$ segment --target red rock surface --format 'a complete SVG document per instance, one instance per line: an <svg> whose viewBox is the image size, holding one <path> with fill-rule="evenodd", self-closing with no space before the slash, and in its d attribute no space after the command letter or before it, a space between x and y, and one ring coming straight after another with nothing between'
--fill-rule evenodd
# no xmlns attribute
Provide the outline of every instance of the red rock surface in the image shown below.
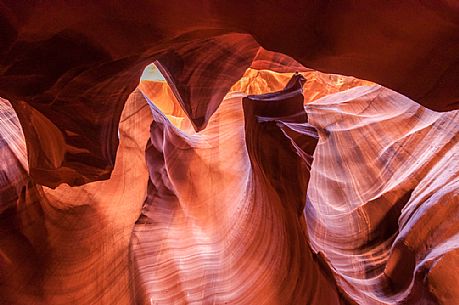
<svg viewBox="0 0 459 305"><path fill-rule="evenodd" d="M459 6L447 1L363 2L324 2L302 1L261 2L155 1L109 3L0 1L0 97L0 136L0 304L385 304L456 304L459 297L459 151L458 77L459 73Z"/></svg>

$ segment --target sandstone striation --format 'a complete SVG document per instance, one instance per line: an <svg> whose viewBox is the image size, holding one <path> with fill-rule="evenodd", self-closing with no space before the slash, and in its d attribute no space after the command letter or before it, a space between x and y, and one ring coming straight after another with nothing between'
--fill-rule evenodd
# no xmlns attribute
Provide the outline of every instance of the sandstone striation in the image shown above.
<svg viewBox="0 0 459 305"><path fill-rule="evenodd" d="M459 115L459 7L450 1L359 2L353 1L153 1L124 2L0 1L0 305L127 304L352 305L457 305L459 298Z"/></svg>

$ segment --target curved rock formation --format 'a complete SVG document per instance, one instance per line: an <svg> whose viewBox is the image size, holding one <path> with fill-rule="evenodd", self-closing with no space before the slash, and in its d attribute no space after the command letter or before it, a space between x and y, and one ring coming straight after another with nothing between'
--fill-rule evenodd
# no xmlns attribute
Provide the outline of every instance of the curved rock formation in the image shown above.
<svg viewBox="0 0 459 305"><path fill-rule="evenodd" d="M312 156L317 140L317 135L313 127L307 124L307 117L303 107L301 78L295 77L286 90L265 96L250 96L244 99L244 118L242 112L240 95L232 96L225 100L203 133L188 136L175 128L155 109L150 142L147 148L147 160L150 170L151 183L149 196L134 231L133 246L140 294L138 301L141 305L151 300L157 304L190 303L221 304L293 304L323 302L330 304L340 304L338 295L315 261L307 243L306 228L302 214Z"/></svg>
<svg viewBox="0 0 459 305"><path fill-rule="evenodd" d="M202 128L216 107L216 99L203 106L202 98L209 95L204 91L193 97L186 82L188 67L201 67L191 79L194 85L212 75L221 87L214 93L219 96L239 78L250 64L258 43L264 47L293 57L305 66L331 73L338 73L371 80L396 90L433 109L442 111L456 109L459 95L456 83L458 76L459 30L458 8L446 0L433 4L420 1L410 1L402 3L357 3L350 1L339 3L309 1L249 4L238 0L230 4L208 1L190 1L185 4L179 1L140 1L133 4L115 4L102 1L90 4L77 2L72 5L50 1L1 3L2 44L0 70L0 95L12 102L21 121L30 152L30 173L38 183L54 187L62 181L75 185L108 178L113 167L116 153L118 121L125 101L137 85L138 77L145 66L158 58L174 68L168 74L174 74L173 79L183 81L178 90L184 106L196 128ZM52 143L39 140L44 137L38 125L48 125L55 139ZM85 117L78 120L71 116L72 111L86 113ZM235 62L233 71L229 74L227 65ZM221 63L215 67L208 64L217 62ZM43 161L38 165L35 156ZM272 23L264 20L268 15ZM34 125L28 118L34 117ZM176 67L187 67L184 71Z"/></svg>
<svg viewBox="0 0 459 305"><path fill-rule="evenodd" d="M317 251L323 252L333 268L338 285L359 304L455 304L459 292L453 282L457 282L458 242L458 228L456 220L459 214L458 179L459 149L458 135L459 129L458 112L435 113L394 92L378 86L356 88L320 99L306 106L311 124L317 128L320 138L315 154L308 194L311 204L306 206L305 213L309 229L311 246ZM443 268L446 261L451 267L451 273Z"/></svg>
<svg viewBox="0 0 459 305"><path fill-rule="evenodd" d="M129 3L85 3L0 1L0 97L0 124L0 305L44 304L341 304L456 304L459 297L459 183L459 115L458 111L459 15L457 5L449 1L364 2L264 1L153 1Z"/></svg>

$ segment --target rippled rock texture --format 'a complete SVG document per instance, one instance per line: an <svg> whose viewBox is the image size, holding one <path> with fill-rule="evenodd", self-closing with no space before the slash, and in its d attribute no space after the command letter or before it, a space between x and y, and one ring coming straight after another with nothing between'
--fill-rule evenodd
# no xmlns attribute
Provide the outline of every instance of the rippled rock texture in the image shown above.
<svg viewBox="0 0 459 305"><path fill-rule="evenodd" d="M454 2L325 2L295 1L265 2L155 1L129 3L108 3L0 2L0 180L0 305L59 304L268 304L272 305L329 304L457 304L459 296L459 114L458 109L459 13Z"/></svg>

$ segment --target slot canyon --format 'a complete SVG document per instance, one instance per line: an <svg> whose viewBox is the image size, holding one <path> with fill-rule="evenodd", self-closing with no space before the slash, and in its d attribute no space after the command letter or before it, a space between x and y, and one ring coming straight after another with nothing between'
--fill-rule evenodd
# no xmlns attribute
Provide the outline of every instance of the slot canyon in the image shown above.
<svg viewBox="0 0 459 305"><path fill-rule="evenodd" d="M358 1L158 0L108 1L0 0L0 305L438 305L459 305L459 3L455 0Z"/></svg>

